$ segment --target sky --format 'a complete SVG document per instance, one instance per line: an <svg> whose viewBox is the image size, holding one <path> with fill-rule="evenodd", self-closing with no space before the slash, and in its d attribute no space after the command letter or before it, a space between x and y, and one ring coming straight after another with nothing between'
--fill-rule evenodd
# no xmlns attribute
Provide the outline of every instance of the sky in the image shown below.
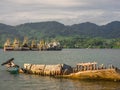
<svg viewBox="0 0 120 90"><path fill-rule="evenodd" d="M103 25L113 21L120 21L120 0L0 0L0 23L2 23L10 25L17 25L25 23L37 22L52 21L57 21L66 25L79 24L77 23L90 22L95 23L99 25Z"/></svg>

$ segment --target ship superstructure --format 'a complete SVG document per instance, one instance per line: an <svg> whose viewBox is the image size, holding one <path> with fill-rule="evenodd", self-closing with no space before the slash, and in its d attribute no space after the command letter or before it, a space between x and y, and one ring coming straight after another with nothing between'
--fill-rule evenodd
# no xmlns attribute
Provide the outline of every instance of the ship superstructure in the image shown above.
<svg viewBox="0 0 120 90"><path fill-rule="evenodd" d="M13 46L12 46L9 38L8 38L5 43L4 46L4 51L10 50L9 51L13 50Z"/></svg>

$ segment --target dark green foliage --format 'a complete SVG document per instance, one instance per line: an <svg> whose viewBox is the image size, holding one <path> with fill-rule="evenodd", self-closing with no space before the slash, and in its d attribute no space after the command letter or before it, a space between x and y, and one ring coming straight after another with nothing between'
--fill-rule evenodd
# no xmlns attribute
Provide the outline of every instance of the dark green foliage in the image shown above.
<svg viewBox="0 0 120 90"><path fill-rule="evenodd" d="M62 44L64 48L120 48L120 39L111 39L97 38L84 38L78 37L80 38L76 37L78 38L65 39L61 40L61 44Z"/></svg>
<svg viewBox="0 0 120 90"><path fill-rule="evenodd" d="M119 21L115 21L102 26L99 26L95 24L88 22L79 24L75 24L70 26L65 26L65 25L55 21L50 21L46 22L30 23L22 24L17 26L13 26L2 24L0 24L0 45L2 46L5 41L7 38L11 38L13 41L13 38L18 38L21 40L23 40L24 37L28 37L31 41L31 39L36 39L37 41L41 39L48 40L55 39L60 40L62 45L67 48L118 48L120 47L119 43L120 45L119 37L120 39L120 23Z"/></svg>

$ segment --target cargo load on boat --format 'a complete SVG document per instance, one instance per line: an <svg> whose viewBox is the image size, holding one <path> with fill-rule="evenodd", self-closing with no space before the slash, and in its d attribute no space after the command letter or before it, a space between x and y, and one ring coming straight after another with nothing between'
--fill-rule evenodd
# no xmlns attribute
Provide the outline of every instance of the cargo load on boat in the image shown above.
<svg viewBox="0 0 120 90"><path fill-rule="evenodd" d="M27 72L28 73L34 74L47 75L51 76L52 75L67 75L71 73L72 71L72 67L68 65L64 64L48 65L42 64L24 64L24 68Z"/></svg>

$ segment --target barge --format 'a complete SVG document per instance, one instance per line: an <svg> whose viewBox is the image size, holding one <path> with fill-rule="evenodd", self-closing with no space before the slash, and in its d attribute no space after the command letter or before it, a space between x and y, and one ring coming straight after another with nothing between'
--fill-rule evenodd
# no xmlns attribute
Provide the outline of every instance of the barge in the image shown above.
<svg viewBox="0 0 120 90"><path fill-rule="evenodd" d="M75 66L77 67L71 67L70 65L64 64L47 65L45 64L24 64L24 68L20 68L18 65L14 64L13 59L11 59L2 64L0 65L5 65L11 73L14 72L22 73L27 74L35 74L43 76L54 76L56 78L66 78L82 80L103 80L116 81L120 81L120 69L112 65L109 65L109 67L104 66L103 64L98 66L97 63L98 62L91 62L83 63L79 63ZM12 68L15 67L15 69L11 70L9 69Z"/></svg>
<svg viewBox="0 0 120 90"><path fill-rule="evenodd" d="M61 51L62 49L62 48L59 41L54 41L56 40L49 42L50 43L43 41L45 40L40 40L39 44L38 42L37 44L35 40L32 40L31 42L27 42L29 41L27 38L24 38L22 45L18 39L15 39L13 43L13 45L10 40L11 39L7 39L4 45L4 51Z"/></svg>

